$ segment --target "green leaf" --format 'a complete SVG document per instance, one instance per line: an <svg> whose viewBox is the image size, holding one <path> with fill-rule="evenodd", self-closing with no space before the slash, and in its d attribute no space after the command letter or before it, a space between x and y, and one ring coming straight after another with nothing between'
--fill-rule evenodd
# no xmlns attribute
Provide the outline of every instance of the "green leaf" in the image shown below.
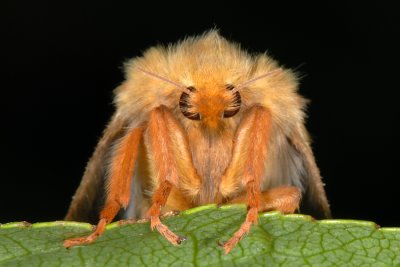
<svg viewBox="0 0 400 267"><path fill-rule="evenodd" d="M138 266L142 265L155 266L300 266L308 265L319 266L400 266L400 228L380 228L372 222L349 220L328 220L316 221L306 215L285 215L275 212L260 214L259 224L253 227L250 234L241 241L228 255L224 255L223 250L218 246L218 242L226 241L238 228L245 218L246 208L241 205L225 206L218 209L214 204L189 210L177 216L165 218L163 221L176 233L188 237L187 241L176 247L170 244L156 232L151 232L148 222L119 226L117 222L109 225L105 234L91 245L74 247L68 250L63 247L63 240L70 237L80 236L88 233L93 229L90 224L70 222L52 222L29 225L25 223L9 223L0 226L0 266Z"/></svg>

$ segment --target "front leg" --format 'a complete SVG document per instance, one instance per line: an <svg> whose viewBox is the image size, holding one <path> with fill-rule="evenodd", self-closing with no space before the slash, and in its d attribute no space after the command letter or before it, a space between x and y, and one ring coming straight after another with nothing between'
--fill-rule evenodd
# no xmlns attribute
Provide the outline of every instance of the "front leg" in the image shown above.
<svg viewBox="0 0 400 267"><path fill-rule="evenodd" d="M160 218L161 209L166 203L169 195L173 186L181 190L189 195L193 195L197 194L201 182L193 166L186 137L178 123L168 109L164 106L160 106L151 112L147 132L149 139L149 143L154 162L154 166L156 170L156 180L157 188L152 196L152 204L146 215L150 218L152 230L154 228L170 242L177 246L184 238L180 237L174 233L165 225L161 223ZM180 147L179 151L185 156L179 161L174 153L176 146ZM184 161L185 170L179 167ZM180 177L178 173L188 174ZM182 170L180 173L178 170Z"/></svg>
<svg viewBox="0 0 400 267"><path fill-rule="evenodd" d="M259 106L253 106L243 118L238 130L234 141L235 145L233 149L233 153L232 160L224 176L221 181L220 190L222 197L226 197L229 192L234 192L238 187L235 176L242 174L241 182L246 188L246 200L248 207L247 215L245 221L241 226L227 242L223 246L226 254L230 252L233 247L249 232L252 224L257 224L258 212L261 207L261 177L263 173L267 156L268 142L270 136L271 122L271 113L266 109Z"/></svg>

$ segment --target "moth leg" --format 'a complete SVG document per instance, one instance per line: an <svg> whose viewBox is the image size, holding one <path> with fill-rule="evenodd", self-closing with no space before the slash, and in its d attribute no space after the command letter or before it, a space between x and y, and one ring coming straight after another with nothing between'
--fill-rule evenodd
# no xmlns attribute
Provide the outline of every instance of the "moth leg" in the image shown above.
<svg viewBox="0 0 400 267"><path fill-rule="evenodd" d="M161 208L166 204L167 200L173 186L177 186L178 180L178 168L172 151L173 142L170 135L169 128L174 126L171 117L172 116L164 106L160 106L151 112L148 127L148 135L154 159L155 167L157 171L157 178L158 186L152 196L152 204L146 215L150 218L151 229L155 229L171 243L174 245L180 244L184 239L174 233L165 225L160 221Z"/></svg>
<svg viewBox="0 0 400 267"><path fill-rule="evenodd" d="M275 210L279 211L283 213L294 213L299 207L300 202L301 198L301 193L300 189L294 186L281 186L262 192L261 195L261 201L259 211L268 211ZM229 201L228 203L246 203L246 195L241 195Z"/></svg>
<svg viewBox="0 0 400 267"><path fill-rule="evenodd" d="M232 148L234 152L244 156L243 160L244 162L242 176L242 182L246 189L246 200L248 208L246 218L244 222L234 234L223 246L226 254L228 254L236 245L250 230L252 224L257 224L258 212L261 207L261 176L263 172L267 155L267 150L271 124L269 111L262 107L258 106L253 106L243 118L241 123L239 126L235 139L235 146L240 146L241 148L239 152L237 147Z"/></svg>
<svg viewBox="0 0 400 267"><path fill-rule="evenodd" d="M96 240L105 230L105 226L112 221L120 209L122 207L126 208L130 200L132 175L134 168L138 152L138 147L142 136L143 130L142 128L135 128L131 130L123 137L115 150L111 164L111 174L108 180L108 192L106 202L104 207L100 214L100 219L94 232L88 236L68 239L64 241L64 246L66 248L78 245L89 244Z"/></svg>

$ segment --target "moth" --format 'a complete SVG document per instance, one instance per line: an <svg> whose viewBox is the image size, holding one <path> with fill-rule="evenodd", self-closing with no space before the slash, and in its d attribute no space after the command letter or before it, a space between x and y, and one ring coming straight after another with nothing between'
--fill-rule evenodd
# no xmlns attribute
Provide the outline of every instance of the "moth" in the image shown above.
<svg viewBox="0 0 400 267"><path fill-rule="evenodd" d="M104 232L106 225L117 218L149 218L151 229L155 229L171 243L177 246L183 239L161 222L160 215L169 211L180 211L210 203L246 203L248 208L245 221L229 240L222 245L228 254L257 221L258 211L277 210L286 213L292 213L299 209L318 218L330 217L330 210L319 171L310 146L310 138L304 125L306 100L297 93L298 78L292 70L284 68L266 54L249 54L237 44L222 37L216 29L199 36L185 39L173 45L151 47L142 56L130 60L124 65L126 79L115 91L115 112L87 165L82 181L74 196L65 219L97 223L96 230L88 236L68 239L63 242L65 247L91 243Z"/></svg>

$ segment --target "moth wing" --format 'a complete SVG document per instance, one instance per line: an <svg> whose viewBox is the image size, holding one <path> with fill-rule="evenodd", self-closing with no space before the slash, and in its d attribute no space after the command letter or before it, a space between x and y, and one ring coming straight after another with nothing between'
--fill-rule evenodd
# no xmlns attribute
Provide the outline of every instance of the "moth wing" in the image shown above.
<svg viewBox="0 0 400 267"><path fill-rule="evenodd" d="M65 220L72 221L81 221L93 223L97 223L99 217L99 213L104 203L105 197L105 186L107 169L109 164L109 160L111 156L113 144L123 135L124 129L127 124L123 119L116 115L114 115L104 132L102 137L98 143L94 152L87 165L81 182L73 198L68 211L65 217Z"/></svg>
<svg viewBox="0 0 400 267"><path fill-rule="evenodd" d="M316 164L315 159L310 144L308 133L304 126L305 125L298 125L292 133L292 134L288 139L288 141L301 160L303 168L301 180L303 185L303 192L302 203L300 209L300 211L306 214L309 214L317 218L331 218L331 213L319 169Z"/></svg>
<svg viewBox="0 0 400 267"><path fill-rule="evenodd" d="M264 181L263 190L268 190L268 189L284 185L292 185L298 187L302 192L302 200L300 208L300 212L311 215L317 218L330 218L330 210L321 178L318 167L315 162L314 156L309 143L308 133L303 125L299 125L292 130L289 136L281 131L274 131L275 135L270 137L275 141L270 143L269 155L266 164L266 173Z"/></svg>

